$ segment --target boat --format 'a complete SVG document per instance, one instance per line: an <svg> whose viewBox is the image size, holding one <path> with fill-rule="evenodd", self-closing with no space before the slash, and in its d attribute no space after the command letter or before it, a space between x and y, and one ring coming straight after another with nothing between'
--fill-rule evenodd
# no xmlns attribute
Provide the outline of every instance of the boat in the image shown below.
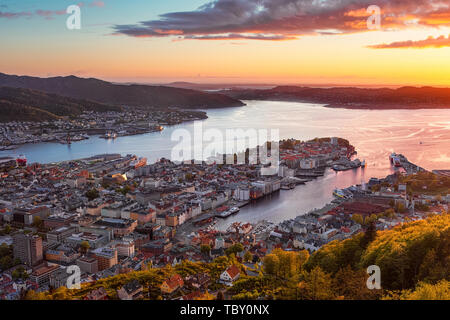
<svg viewBox="0 0 450 320"><path fill-rule="evenodd" d="M334 189L333 194L336 198L341 199L349 199L353 198L353 196L352 192L349 191L344 189L336 189L338 188Z"/></svg>
<svg viewBox="0 0 450 320"><path fill-rule="evenodd" d="M21 154L22 155L19 155L16 159L17 164L20 166L25 166L27 163L27 157L26 159L25 155Z"/></svg>
<svg viewBox="0 0 450 320"><path fill-rule="evenodd" d="M102 137L105 139L115 139L117 136L117 134L115 133L108 132Z"/></svg>
<svg viewBox="0 0 450 320"><path fill-rule="evenodd" d="M333 194L335 197L344 199L345 197L345 196L344 192L340 189L335 189L333 192Z"/></svg>
<svg viewBox="0 0 450 320"><path fill-rule="evenodd" d="M365 168L366 167L366 163L364 159L363 161L362 161L360 166L362 167L360 168Z"/></svg>
<svg viewBox="0 0 450 320"><path fill-rule="evenodd" d="M141 157L137 159L130 162L130 166L136 169L140 167L145 166L147 163L147 158L145 157Z"/></svg>
<svg viewBox="0 0 450 320"><path fill-rule="evenodd" d="M230 214L234 214L240 211L239 207L232 207L229 211L232 213Z"/></svg>
<svg viewBox="0 0 450 320"><path fill-rule="evenodd" d="M231 210L226 210L228 211L218 212L216 213L215 216L220 218L224 218L228 217L232 214Z"/></svg>
<svg viewBox="0 0 450 320"><path fill-rule="evenodd" d="M333 165L332 168L334 171L344 171L349 169L348 167L341 165Z"/></svg>

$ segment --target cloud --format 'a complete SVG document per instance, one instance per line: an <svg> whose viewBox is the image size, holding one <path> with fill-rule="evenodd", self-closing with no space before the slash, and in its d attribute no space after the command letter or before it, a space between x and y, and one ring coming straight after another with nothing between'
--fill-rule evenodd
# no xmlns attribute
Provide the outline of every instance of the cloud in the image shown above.
<svg viewBox="0 0 450 320"><path fill-rule="evenodd" d="M368 46L368 48L377 49L382 49L405 48L433 48L450 47L450 35L446 38L445 36L441 36L434 38L431 36L424 40L414 41L411 40L407 41L403 41L395 42L388 44L380 44L376 45Z"/></svg>
<svg viewBox="0 0 450 320"><path fill-rule="evenodd" d="M6 12L0 11L0 18L13 19L23 17L31 17L33 14L30 12Z"/></svg>
<svg viewBox="0 0 450 320"><path fill-rule="evenodd" d="M39 9L35 11L35 14L38 16L43 17L48 20L49 20L53 19L55 15L65 15L67 11L63 10L58 10L54 11L50 10L43 10Z"/></svg>
<svg viewBox="0 0 450 320"><path fill-rule="evenodd" d="M28 11L18 12L4 12L0 11L0 18L14 19L23 17L30 18L34 16L45 18L47 20L53 20L54 16L61 15L66 15L66 9L58 10L50 10L38 9L33 12ZM88 7L96 7L100 8L105 6L105 3L102 1L93 1L87 4ZM77 4L80 8L86 5L82 2ZM6 8L6 5L0 5L0 8Z"/></svg>
<svg viewBox="0 0 450 320"><path fill-rule="evenodd" d="M292 40L297 38L292 36L278 35L256 34L240 34L230 33L232 34L216 35L206 35L198 36L192 35L184 36L183 39L187 39L208 40L238 40L242 39L253 40L268 40L275 41Z"/></svg>
<svg viewBox="0 0 450 320"><path fill-rule="evenodd" d="M382 29L398 29L407 28L413 25L421 25L434 27L446 25L450 25L450 0L444 0L297 0L213 0L193 11L173 12L160 15L158 20L141 21L135 24L114 26L114 33L135 37L169 37L175 35L184 39L236 39L236 35L246 35L238 38L245 39L268 40L269 34L274 40L287 39L295 39L301 35L326 33L331 34L351 33L368 31L367 20L372 13L366 11L370 5L375 4L381 8L381 15ZM329 33L325 30L333 30Z"/></svg>

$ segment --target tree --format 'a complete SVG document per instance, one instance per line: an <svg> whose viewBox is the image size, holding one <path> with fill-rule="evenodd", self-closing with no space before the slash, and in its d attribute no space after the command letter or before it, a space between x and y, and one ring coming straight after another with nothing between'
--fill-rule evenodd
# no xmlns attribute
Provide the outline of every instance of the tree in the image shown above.
<svg viewBox="0 0 450 320"><path fill-rule="evenodd" d="M81 250L83 254L86 254L88 251L90 247L90 245L88 241L82 241L81 244Z"/></svg>
<svg viewBox="0 0 450 320"><path fill-rule="evenodd" d="M360 214L353 214L352 216L352 220L356 223L362 225L363 225L364 221L362 215Z"/></svg>
<svg viewBox="0 0 450 320"><path fill-rule="evenodd" d="M228 255L234 254L235 256L238 253L243 251L244 249L243 245L240 243L235 243L230 247L225 250L225 253Z"/></svg>
<svg viewBox="0 0 450 320"><path fill-rule="evenodd" d="M326 300L333 299L334 295L331 286L331 279L330 275L322 271L320 267L316 267L310 272L303 272L301 277L304 283L304 289L300 289L302 294L306 299L317 300Z"/></svg>
<svg viewBox="0 0 450 320"><path fill-rule="evenodd" d="M247 262L251 262L253 258L253 255L248 251L246 251L244 255L244 261Z"/></svg>
<svg viewBox="0 0 450 320"><path fill-rule="evenodd" d="M25 269L21 266L17 268L12 272L12 275L13 279L24 279L24 280L28 278L29 276Z"/></svg>
<svg viewBox="0 0 450 320"><path fill-rule="evenodd" d="M222 301L220 300L225 300L223 291L219 291L217 295L216 300Z"/></svg>
<svg viewBox="0 0 450 320"><path fill-rule="evenodd" d="M395 216L395 210L392 208L387 209L384 213L384 216L388 218L394 218Z"/></svg>
<svg viewBox="0 0 450 320"><path fill-rule="evenodd" d="M211 247L208 245L202 244L204 245L201 245L200 249L201 253L206 254L204 255L209 255L211 250Z"/></svg>
<svg viewBox="0 0 450 320"><path fill-rule="evenodd" d="M269 254L265 256L263 260L263 269L265 273L272 275L278 275L279 265L280 262L278 256L274 254Z"/></svg>
<svg viewBox="0 0 450 320"><path fill-rule="evenodd" d="M402 300L450 300L450 282L444 279L434 285L423 282L419 282L415 290L413 291L409 290L405 290L401 293L399 298Z"/></svg>
<svg viewBox="0 0 450 320"><path fill-rule="evenodd" d="M43 227L43 223L42 218L38 216L34 216L33 220L33 224L32 225L37 228L39 229Z"/></svg>
<svg viewBox="0 0 450 320"><path fill-rule="evenodd" d="M380 290L372 290L368 289L366 282L368 276L364 269L354 270L348 265L345 267L340 269L333 278L332 283L333 292L338 296L344 299L357 300L370 300L379 298L380 294Z"/></svg>
<svg viewBox="0 0 450 320"><path fill-rule="evenodd" d="M94 188L86 192L86 194L85 194L89 201L91 201L99 197L99 193L97 189Z"/></svg>
<svg viewBox="0 0 450 320"><path fill-rule="evenodd" d="M11 231L11 226L10 225L6 225L4 228L4 230L3 230L5 234L9 234Z"/></svg>
<svg viewBox="0 0 450 320"><path fill-rule="evenodd" d="M366 248L376 237L376 228L375 221L370 221L368 226L361 241L361 246L362 248Z"/></svg>

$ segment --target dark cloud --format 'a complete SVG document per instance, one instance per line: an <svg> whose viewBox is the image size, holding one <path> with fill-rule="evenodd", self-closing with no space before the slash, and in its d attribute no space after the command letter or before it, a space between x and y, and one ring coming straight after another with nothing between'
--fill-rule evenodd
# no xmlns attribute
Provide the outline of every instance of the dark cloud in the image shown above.
<svg viewBox="0 0 450 320"><path fill-rule="evenodd" d="M447 38L444 36L440 36L436 38L431 37L431 36L424 40L414 41L411 40L407 41L403 41L395 42L388 44L381 44L369 46L367 47L374 49L382 49L405 48L433 48L450 47L450 34Z"/></svg>
<svg viewBox="0 0 450 320"><path fill-rule="evenodd" d="M116 33L136 37L164 37L177 35L186 39L222 39L235 38L239 34L244 39L261 39L266 40L273 36L273 40L288 39L294 39L299 35L324 33L333 34L367 31L367 19L371 14L365 10L371 5L378 5L382 11L382 27L387 29L398 28L406 28L412 24L432 26L450 25L450 19L442 19L450 16L450 0L214 0L193 11L167 13L160 16L158 20L143 21L133 25L118 25L114 27Z"/></svg>

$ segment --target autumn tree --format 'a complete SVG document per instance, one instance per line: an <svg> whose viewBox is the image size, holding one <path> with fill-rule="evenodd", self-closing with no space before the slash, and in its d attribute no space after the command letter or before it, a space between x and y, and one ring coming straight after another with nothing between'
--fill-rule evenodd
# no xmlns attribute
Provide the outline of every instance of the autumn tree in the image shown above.
<svg viewBox="0 0 450 320"><path fill-rule="evenodd" d="M368 226L361 241L361 247L366 248L376 237L376 226L374 221L371 221Z"/></svg>
<svg viewBox="0 0 450 320"><path fill-rule="evenodd" d="M317 267L309 272L304 271L301 276L301 279L304 284L303 288L300 289L302 295L305 299L314 300L329 300L334 298L335 296L333 293L331 285L331 276L328 274L322 271L320 267Z"/></svg>
<svg viewBox="0 0 450 320"><path fill-rule="evenodd" d="M90 248L90 245L88 241L82 241L80 245L81 246L80 248L82 253L85 254L87 253Z"/></svg>
<svg viewBox="0 0 450 320"><path fill-rule="evenodd" d="M264 272L270 275L278 275L279 266L280 262L278 256L274 254L269 254L265 256L263 260L263 268Z"/></svg>

